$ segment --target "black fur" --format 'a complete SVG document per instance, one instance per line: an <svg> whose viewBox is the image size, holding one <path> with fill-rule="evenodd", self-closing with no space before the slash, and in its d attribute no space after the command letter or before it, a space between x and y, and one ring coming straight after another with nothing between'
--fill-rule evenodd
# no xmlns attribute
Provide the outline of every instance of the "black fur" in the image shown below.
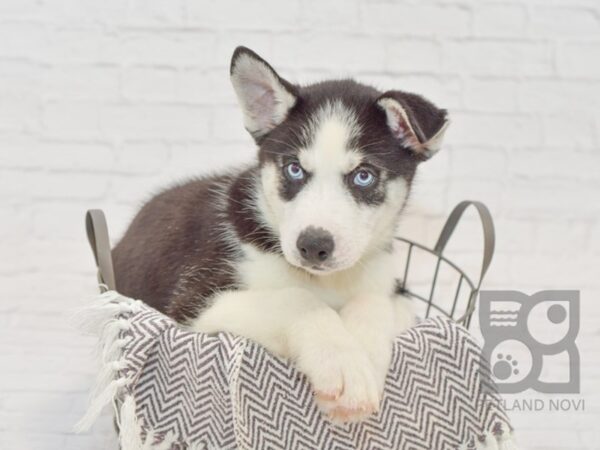
<svg viewBox="0 0 600 450"><path fill-rule="evenodd" d="M231 266L239 257L238 249L232 248L222 227L225 220L231 224L232 230L242 242L251 243L264 251L280 252L278 241L272 232L261 224L250 197L258 168L254 167L239 173L198 179L172 188L151 199L136 216L123 237L113 250L114 267L118 291L125 295L142 300L164 313L181 322L198 314L205 305L205 301L218 290L235 289L239 287ZM223 195L227 199L223 205Z"/></svg>
<svg viewBox="0 0 600 450"><path fill-rule="evenodd" d="M384 94L371 87L347 79L327 81L294 89L299 96L296 104L289 113L285 121L257 140L259 147L259 161L262 166L267 162L273 162L282 169L289 160L296 158L299 149L308 147L311 143L303 132L307 117L311 116L327 102L339 101L347 108L354 112L363 131L354 144L365 156L366 162L380 174L378 185L366 190L349 188L356 200L375 205L382 203L385 199L385 181L399 177L405 178L410 186L418 164L424 159L413 152L393 136L387 125L385 112L377 105L377 100L384 96L392 96L411 108L409 114L415 121L414 128L419 130L425 140L435 134L444 123L445 111L439 110L426 100L419 96L398 91L391 91ZM300 183L287 181L282 173L281 182L281 197L290 201L309 180Z"/></svg>
<svg viewBox="0 0 600 450"><path fill-rule="evenodd" d="M351 80L327 81L306 86L295 86L278 76L272 67L250 50L240 46L232 57L231 71L235 70L235 61L244 52L264 62L286 89L298 98L284 121L263 135L254 136L259 148L257 165L244 171L196 180L172 188L151 199L136 216L125 234L113 251L117 288L122 294L143 300L168 315L181 322L197 316L215 291L240 288L235 272L235 262L240 256L239 249L232 246L227 233L232 233L243 242L250 243L265 252L281 253L277 233L261 222L253 197L261 165L274 161L282 170L286 163L295 158L299 148L308 146L310 137L303 134L302 129L308 118L327 101L339 101L356 114L362 130L354 144L364 155L367 166L377 175L378 181L368 188L358 189L352 186L350 173L346 183L355 200L376 206L385 200L385 182L401 176L411 184L417 165L424 158L405 147L393 135L387 126L385 113L376 103L383 96L391 96L401 102L422 142L435 134L443 124L446 113L419 96L398 91L382 92ZM281 174L283 182L280 194L284 199L292 199L306 182L310 182L310 175L304 182L293 184ZM224 232L224 225L230 229Z"/></svg>

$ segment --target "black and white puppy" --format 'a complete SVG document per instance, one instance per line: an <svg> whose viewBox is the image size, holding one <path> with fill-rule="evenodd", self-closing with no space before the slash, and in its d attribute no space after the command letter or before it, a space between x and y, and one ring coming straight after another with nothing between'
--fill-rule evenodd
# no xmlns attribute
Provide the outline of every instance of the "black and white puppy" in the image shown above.
<svg viewBox="0 0 600 450"><path fill-rule="evenodd" d="M258 146L258 163L252 167L185 183L159 194L143 207L113 252L119 292L143 300L192 329L204 332L228 331L251 338L275 353L292 359L313 384L318 402L333 419L344 421L360 420L377 410L390 359L393 337L412 323L412 315L404 299L394 297L395 276L391 250L397 220L405 205L417 165L438 151L448 123L447 114L420 96L400 91L382 92L351 80L327 81L306 86L294 85L279 76L270 65L251 50L239 46L231 60L231 80L244 115L245 125Z"/></svg>

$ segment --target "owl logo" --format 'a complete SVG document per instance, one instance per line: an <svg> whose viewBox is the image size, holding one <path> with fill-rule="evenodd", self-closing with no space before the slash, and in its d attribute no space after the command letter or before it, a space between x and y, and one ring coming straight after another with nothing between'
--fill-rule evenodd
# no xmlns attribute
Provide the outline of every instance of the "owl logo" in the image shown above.
<svg viewBox="0 0 600 450"><path fill-rule="evenodd" d="M479 320L484 341L483 354L489 365L488 369L499 393L517 393L530 389L543 393L580 393L580 356L575 342L579 329L580 312L579 308L580 292L572 290L561 291L541 291L531 295L516 291L481 291Z"/></svg>

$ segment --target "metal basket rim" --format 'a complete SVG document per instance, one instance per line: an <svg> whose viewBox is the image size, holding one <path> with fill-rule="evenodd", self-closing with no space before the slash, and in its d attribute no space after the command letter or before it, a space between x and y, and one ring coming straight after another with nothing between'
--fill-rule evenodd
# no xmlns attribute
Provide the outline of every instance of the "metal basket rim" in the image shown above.
<svg viewBox="0 0 600 450"><path fill-rule="evenodd" d="M401 281L401 287L402 293L427 303L428 309L433 308L451 319L468 327L469 326L471 317L474 311L474 300L479 290L466 272L455 263L444 255L443 252L438 252L433 249L413 240L395 235L395 240L404 242L409 245L409 252L407 259L405 275ZM470 289L469 299L464 313L461 317L454 319L451 314L444 310L433 302L433 293L437 279L437 274L441 260L446 263L460 274L459 285L457 291L459 291L462 280L465 280ZM413 292L406 287L406 273L409 267L411 252L413 246L433 255L437 258L436 268L432 285L432 291L429 299ZM455 297L455 304L457 300Z"/></svg>

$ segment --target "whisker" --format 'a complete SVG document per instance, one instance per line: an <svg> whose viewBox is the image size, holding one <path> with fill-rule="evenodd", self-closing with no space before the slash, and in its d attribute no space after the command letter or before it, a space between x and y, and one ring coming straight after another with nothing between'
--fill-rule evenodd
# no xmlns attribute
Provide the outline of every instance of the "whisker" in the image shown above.
<svg viewBox="0 0 600 450"><path fill-rule="evenodd" d="M293 128L290 128L290 132L292 133L296 140L296 145L301 148L303 142L306 140L306 136L302 128L297 130Z"/></svg>
<svg viewBox="0 0 600 450"><path fill-rule="evenodd" d="M370 142L364 145L360 146L360 149L363 149L375 146L380 145L386 142L384 139L380 139L382 140L374 141Z"/></svg>
<svg viewBox="0 0 600 450"><path fill-rule="evenodd" d="M263 152L271 155L282 156L290 156L290 153L286 152L282 152L266 150L262 150Z"/></svg>
<svg viewBox="0 0 600 450"><path fill-rule="evenodd" d="M281 144L294 151L298 150L297 149L297 147L295 147L289 143L287 142L276 139L275 138L267 137L266 140L276 143Z"/></svg>

